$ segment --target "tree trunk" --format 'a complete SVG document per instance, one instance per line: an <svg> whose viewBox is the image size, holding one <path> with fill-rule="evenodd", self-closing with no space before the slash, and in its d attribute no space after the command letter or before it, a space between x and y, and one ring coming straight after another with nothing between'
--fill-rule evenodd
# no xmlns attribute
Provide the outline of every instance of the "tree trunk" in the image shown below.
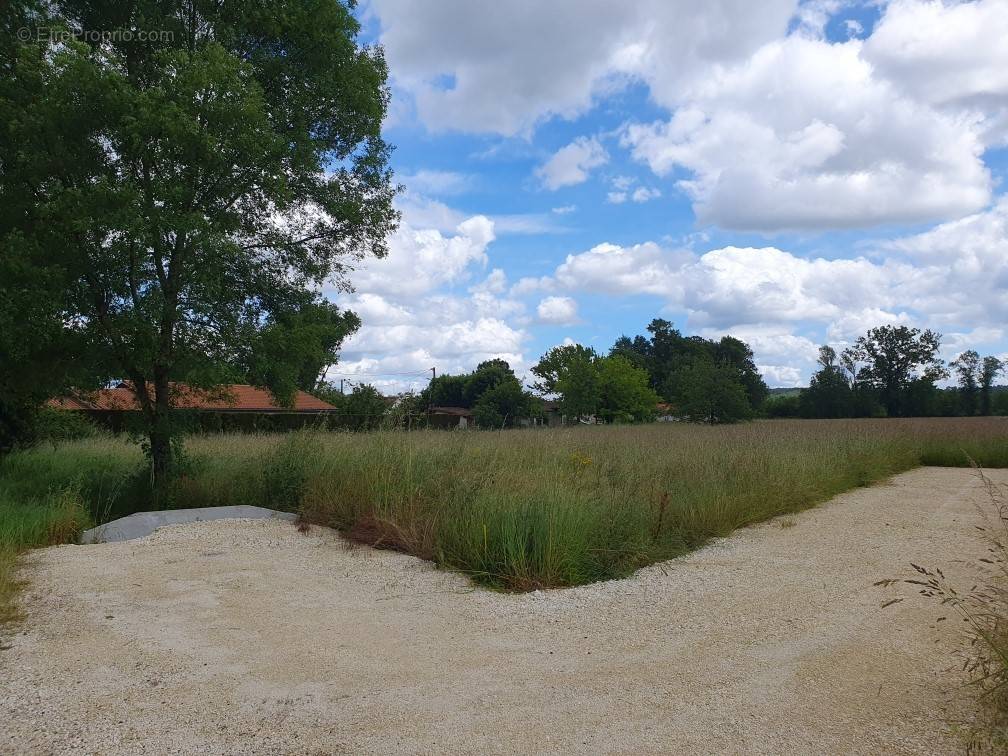
<svg viewBox="0 0 1008 756"><path fill-rule="evenodd" d="M172 433L170 413L170 387L166 376L162 375L155 378L154 387L154 408L153 417L150 429L150 442L153 482L156 489L170 478L174 464L171 440Z"/></svg>

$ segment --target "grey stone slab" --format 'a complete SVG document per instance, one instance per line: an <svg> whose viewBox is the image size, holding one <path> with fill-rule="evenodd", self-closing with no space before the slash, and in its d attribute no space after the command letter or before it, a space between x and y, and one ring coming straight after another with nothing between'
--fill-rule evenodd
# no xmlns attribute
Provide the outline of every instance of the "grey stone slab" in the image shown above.
<svg viewBox="0 0 1008 756"><path fill-rule="evenodd" d="M223 519L262 519L271 518L292 521L296 520L296 515L255 506L240 505L230 506L171 510L136 513L104 524L84 532L81 537L81 543L85 544L131 540L149 535L156 529L162 526Z"/></svg>

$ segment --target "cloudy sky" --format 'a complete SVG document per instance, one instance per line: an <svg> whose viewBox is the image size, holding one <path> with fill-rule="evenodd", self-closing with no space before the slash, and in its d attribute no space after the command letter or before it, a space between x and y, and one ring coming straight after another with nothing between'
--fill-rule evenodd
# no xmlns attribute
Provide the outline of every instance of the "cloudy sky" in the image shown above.
<svg viewBox="0 0 1008 756"><path fill-rule="evenodd" d="M750 343L771 387L806 383L820 343L845 344L874 324L902 323L941 330L947 359L967 347L1002 356L1008 351L1008 12L1008 0L961 2L807 0L550 0L370 0L358 8L368 39L386 48L393 96L385 137L392 143L403 221L386 259L365 264L351 277L356 293L337 298L360 314L365 326L345 347L342 362L330 377L372 382L387 390L422 387L432 365L441 373L468 370L486 358L502 356L523 376L545 350L569 339L605 351L619 335L641 333L653 317L664 317L688 334L734 334Z"/></svg>

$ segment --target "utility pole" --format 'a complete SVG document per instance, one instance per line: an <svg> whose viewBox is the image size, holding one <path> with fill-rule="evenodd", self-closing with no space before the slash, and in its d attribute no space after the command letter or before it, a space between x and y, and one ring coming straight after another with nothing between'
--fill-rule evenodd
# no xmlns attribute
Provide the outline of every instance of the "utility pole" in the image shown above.
<svg viewBox="0 0 1008 756"><path fill-rule="evenodd" d="M430 417L430 412L433 405L432 400L433 398L430 390L428 393L429 400L428 407L428 414ZM434 380L436 380L436 367L432 367L431 370L432 374L431 385L433 384Z"/></svg>
<svg viewBox="0 0 1008 756"><path fill-rule="evenodd" d="M344 393L344 380L345 379L341 378L340 383L340 392L342 396Z"/></svg>

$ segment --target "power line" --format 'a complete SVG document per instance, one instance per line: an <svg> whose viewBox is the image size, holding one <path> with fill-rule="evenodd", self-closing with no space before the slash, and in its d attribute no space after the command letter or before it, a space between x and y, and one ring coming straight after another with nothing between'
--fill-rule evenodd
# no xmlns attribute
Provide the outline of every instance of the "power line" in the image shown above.
<svg viewBox="0 0 1008 756"><path fill-rule="evenodd" d="M336 373L329 373L330 376L349 378L358 377L410 376L413 377L426 377L427 371L399 372L383 372L379 373L375 372Z"/></svg>

